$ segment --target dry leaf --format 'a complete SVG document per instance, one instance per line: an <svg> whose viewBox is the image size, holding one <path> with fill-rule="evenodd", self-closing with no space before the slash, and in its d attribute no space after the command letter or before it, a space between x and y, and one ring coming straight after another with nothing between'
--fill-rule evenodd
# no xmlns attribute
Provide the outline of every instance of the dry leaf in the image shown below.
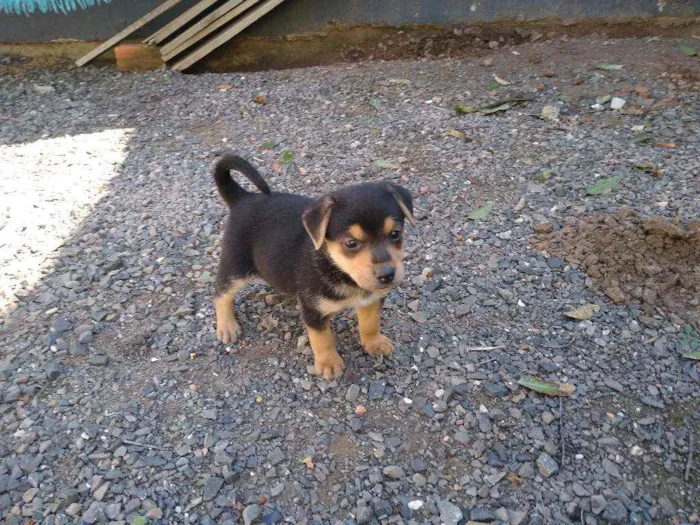
<svg viewBox="0 0 700 525"><path fill-rule="evenodd" d="M659 143L655 145L660 148L670 149L674 149L678 147L677 146L675 143Z"/></svg>
<svg viewBox="0 0 700 525"><path fill-rule="evenodd" d="M267 103L266 95L264 94L260 94L255 97L254 102L261 105L266 105Z"/></svg>
<svg viewBox="0 0 700 525"><path fill-rule="evenodd" d="M283 169L282 163L281 163L278 161L274 161L271 166L272 171L275 173L281 173Z"/></svg>
<svg viewBox="0 0 700 525"><path fill-rule="evenodd" d="M564 313L564 315L570 318L578 320L586 320L592 317L594 313L596 313L601 309L598 305L593 303L589 303L569 311Z"/></svg>
<svg viewBox="0 0 700 525"><path fill-rule="evenodd" d="M572 385L564 383L553 383L545 382L537 378L529 376L524 376L518 382L518 384L527 388L543 394L555 396L561 396L568 397L575 391L575 387Z"/></svg>
<svg viewBox="0 0 700 525"><path fill-rule="evenodd" d="M308 468L313 470L315 467L314 463L313 462L313 458L310 456L306 456L301 462L305 464Z"/></svg>
<svg viewBox="0 0 700 525"><path fill-rule="evenodd" d="M464 139L465 137L464 133L460 131L455 129L451 129L445 133L448 136L453 137L459 139Z"/></svg>
<svg viewBox="0 0 700 525"><path fill-rule="evenodd" d="M231 84L226 83L219 86L219 90L220 92L224 92L229 90L234 86Z"/></svg>
<svg viewBox="0 0 700 525"><path fill-rule="evenodd" d="M356 415L360 416L364 416L367 412L367 409L362 405L358 405L355 410Z"/></svg>

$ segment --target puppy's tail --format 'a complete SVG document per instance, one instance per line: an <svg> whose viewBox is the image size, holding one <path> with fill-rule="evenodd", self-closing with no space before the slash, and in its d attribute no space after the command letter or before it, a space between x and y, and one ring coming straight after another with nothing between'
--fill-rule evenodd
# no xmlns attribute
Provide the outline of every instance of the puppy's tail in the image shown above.
<svg viewBox="0 0 700 525"><path fill-rule="evenodd" d="M214 170L214 176L217 187L221 196L230 208L242 197L249 193L231 178L230 170L238 171L244 175L263 193L267 195L271 194L269 187L257 170L248 162L244 159L231 153L226 153L217 163Z"/></svg>

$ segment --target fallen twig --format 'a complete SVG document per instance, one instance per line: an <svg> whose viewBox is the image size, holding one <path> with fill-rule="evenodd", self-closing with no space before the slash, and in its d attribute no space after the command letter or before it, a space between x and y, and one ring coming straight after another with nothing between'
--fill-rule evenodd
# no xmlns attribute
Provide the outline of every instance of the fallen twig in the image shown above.
<svg viewBox="0 0 700 525"><path fill-rule="evenodd" d="M147 444L129 440L125 439L122 439L122 443L123 442L130 445L143 447L144 448L151 448L161 450L170 450L170 448L157 445Z"/></svg>
<svg viewBox="0 0 700 525"><path fill-rule="evenodd" d="M502 349L506 347L502 345L503 346L490 346L470 347L466 348L466 351L489 351L493 350Z"/></svg>
<svg viewBox="0 0 700 525"><path fill-rule="evenodd" d="M689 480L692 463L693 459L694 447L694 435L691 429L689 427L689 448L687 461L685 471L684 478L685 482Z"/></svg>
<svg viewBox="0 0 700 525"><path fill-rule="evenodd" d="M475 367L479 367L491 362L496 361L496 358L493 358L489 359L476 363Z"/></svg>

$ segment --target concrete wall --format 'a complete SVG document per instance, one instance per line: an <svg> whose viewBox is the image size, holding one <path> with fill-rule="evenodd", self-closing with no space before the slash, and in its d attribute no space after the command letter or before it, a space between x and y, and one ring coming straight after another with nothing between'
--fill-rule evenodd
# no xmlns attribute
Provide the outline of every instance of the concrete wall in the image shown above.
<svg viewBox="0 0 700 525"><path fill-rule="evenodd" d="M659 16L690 17L700 15L700 0L288 0L249 29L246 35L275 36L317 31L332 23L348 26L359 25L458 25L506 20L530 20L560 18L569 20L650 18ZM158 5L163 0L83 0L82 5L93 3L91 7L84 7L76 0L55 0L48 4L39 0L22 0L25 6L52 6L60 12L51 11L43 13L38 9L29 14L9 14L17 0L0 0L0 42L47 42L58 39L103 40L111 36ZM183 0L179 6L144 29L139 35L147 35L192 4L196 0Z"/></svg>

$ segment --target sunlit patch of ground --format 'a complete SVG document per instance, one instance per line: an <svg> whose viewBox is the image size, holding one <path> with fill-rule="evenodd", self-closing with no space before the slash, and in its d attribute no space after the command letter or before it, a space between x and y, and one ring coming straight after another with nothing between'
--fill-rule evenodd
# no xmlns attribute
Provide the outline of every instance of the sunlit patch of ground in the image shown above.
<svg viewBox="0 0 700 525"><path fill-rule="evenodd" d="M113 129L94 133L38 140L34 142L0 147L0 163L3 167L0 183L0 310L12 309L16 298L28 293L40 278L51 266L51 257L103 195L109 181L117 174L126 154L126 145L132 129Z"/></svg>

